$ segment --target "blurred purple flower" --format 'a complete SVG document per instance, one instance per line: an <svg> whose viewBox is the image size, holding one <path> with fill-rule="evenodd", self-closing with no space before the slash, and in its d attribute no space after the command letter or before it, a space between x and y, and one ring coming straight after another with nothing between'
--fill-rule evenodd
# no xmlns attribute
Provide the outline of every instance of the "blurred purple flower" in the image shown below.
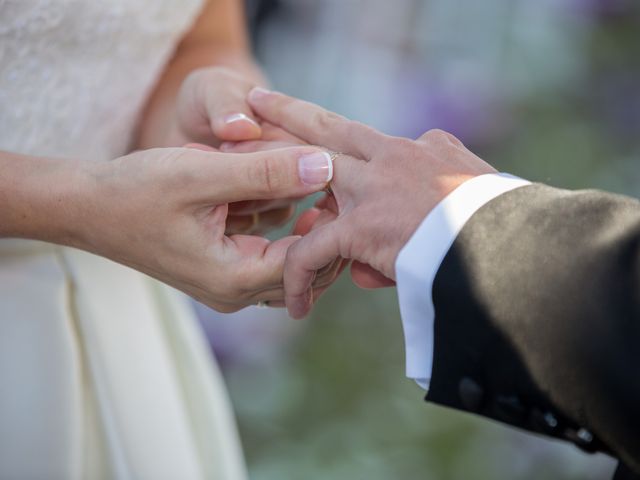
<svg viewBox="0 0 640 480"><path fill-rule="evenodd" d="M607 17L623 15L627 13L632 9L634 2L633 0L558 0L566 4L569 9L576 13L596 17Z"/></svg>
<svg viewBox="0 0 640 480"><path fill-rule="evenodd" d="M423 75L404 77L401 81L397 91L402 93L398 97L397 107L399 111L395 118L403 119L401 135L416 138L429 129L438 128L450 132L466 143L476 145L489 143L510 129L508 109L508 99L503 96L494 88L487 88L486 82L470 80L454 87L440 79L428 79Z"/></svg>
<svg viewBox="0 0 640 480"><path fill-rule="evenodd" d="M625 136L632 139L637 138L638 131L640 131L640 91L638 87L640 83L640 72L635 72L631 70L623 71L618 70L614 72L607 72L599 75L595 78L592 90L596 107L601 118L617 136Z"/></svg>

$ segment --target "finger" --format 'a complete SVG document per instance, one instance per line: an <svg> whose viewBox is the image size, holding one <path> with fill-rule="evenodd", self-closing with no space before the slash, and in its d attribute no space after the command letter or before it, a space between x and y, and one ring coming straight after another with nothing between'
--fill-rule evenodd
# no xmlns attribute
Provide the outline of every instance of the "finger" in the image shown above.
<svg viewBox="0 0 640 480"><path fill-rule="evenodd" d="M260 201L254 200L236 202L229 205L229 215L246 215L284 208L290 205L296 199L278 199L276 200L264 200ZM184 148L191 148L204 151L217 152L219 150L212 146L199 143L189 143L184 145ZM241 145L245 143L253 143L251 142L241 142L236 145ZM229 144L234 145L234 143L228 142Z"/></svg>
<svg viewBox="0 0 640 480"><path fill-rule="evenodd" d="M213 119L211 123L213 133L218 139L226 141L238 141L254 139L261 137L261 127L249 114L242 112L232 111L234 112L221 114ZM234 108L230 107L229 110L237 110L240 108Z"/></svg>
<svg viewBox="0 0 640 480"><path fill-rule="evenodd" d="M213 133L219 139L225 141L240 141L260 138L262 134L261 128L255 118L251 109L246 100L247 93L254 86L243 78L230 71L210 78L205 87L205 107Z"/></svg>
<svg viewBox="0 0 640 480"><path fill-rule="evenodd" d="M319 208L312 208L307 210L306 210L300 214L296 222L292 231L294 235L305 235L309 233L312 229L318 218L322 212Z"/></svg>
<svg viewBox="0 0 640 480"><path fill-rule="evenodd" d="M189 165L181 156L178 167L182 169L181 181L188 180L189 189L188 193L193 196L194 203L228 203L246 200L261 200L282 198L301 197L322 190L333 177L333 161L327 153L316 148L306 147L297 147L249 154L231 154L200 152L185 148L181 153L193 160Z"/></svg>
<svg viewBox="0 0 640 480"><path fill-rule="evenodd" d="M339 274L343 271L344 267L343 264L346 262L340 257L338 257L331 262L331 263L320 269L316 273L314 281L312 285L313 288L317 288L326 287L330 286L335 280ZM314 301L318 298L314 296Z"/></svg>
<svg viewBox="0 0 640 480"><path fill-rule="evenodd" d="M302 145L307 144L303 140L295 136L283 129L279 127L268 122L264 122L261 124L262 132L262 139L270 141L279 141Z"/></svg>
<svg viewBox="0 0 640 480"><path fill-rule="evenodd" d="M349 260L339 258L331 265L332 269L330 278L326 273L323 277L318 276L314 281L312 289L312 294L313 304L317 303L319 299L331 286L338 279L340 275L349 264Z"/></svg>
<svg viewBox="0 0 640 480"><path fill-rule="evenodd" d="M319 299L318 292L328 289L338 278L345 269L350 265L351 261L339 257L328 267L322 270L325 272L317 277L313 284L313 297L314 303Z"/></svg>
<svg viewBox="0 0 640 480"><path fill-rule="evenodd" d="M289 97L280 93L273 92L260 88L253 88L246 99L258 116L310 144L321 145L333 150L350 154L357 157L367 159L371 157L385 139L384 135L367 126L347 119L311 103Z"/></svg>
<svg viewBox="0 0 640 480"><path fill-rule="evenodd" d="M255 141L231 142L223 142L220 146L220 151L228 153L249 153L261 151L265 151L284 148L295 146L298 144L282 141L275 141L253 140Z"/></svg>
<svg viewBox="0 0 640 480"><path fill-rule="evenodd" d="M324 281L314 285L312 289L312 296L314 300L314 304L322 296L324 292L328 290L331 286L337 279L348 264L348 261L340 260L339 263L341 264L336 273L333 279L329 282ZM285 308L286 304L284 300L279 301L277 300L275 301L269 301L268 304L269 307L278 308Z"/></svg>
<svg viewBox="0 0 640 480"><path fill-rule="evenodd" d="M204 151L216 152L219 150L214 147L209 145L208 145L200 143L189 143L184 145L184 148L190 148L199 150Z"/></svg>
<svg viewBox="0 0 640 480"><path fill-rule="evenodd" d="M346 202L348 197L361 186L362 175L367 167L367 163L360 161L349 155L342 154L333 157L332 167L334 173L332 187L335 195L340 196L341 200ZM280 150L284 148L295 148L287 144L283 145L277 142L250 141L252 142L242 142L231 145L221 144L220 149L226 153L251 153L266 152L274 150ZM335 206L335 210L337 211L336 199L331 196L329 202Z"/></svg>
<svg viewBox="0 0 640 480"><path fill-rule="evenodd" d="M319 277L314 283L312 289L312 293L314 301L317 301L322 295L337 279L344 270L349 264L349 260L338 259L331 266L331 271L323 274L322 278ZM268 300L267 306L271 308L285 308L286 304L283 295L280 299ZM274 290L270 290L268 294L276 296L278 293L282 294L285 292L281 289ZM259 297L260 293L255 296Z"/></svg>
<svg viewBox="0 0 640 480"><path fill-rule="evenodd" d="M334 261L340 254L340 239L344 229L343 222L339 219L311 232L289 247L284 268L284 277L285 299L289 313L292 318L302 318L308 313L313 302L312 292L311 288L317 271Z"/></svg>
<svg viewBox="0 0 640 480"><path fill-rule="evenodd" d="M257 293L283 287L283 270L288 248L301 238L297 236L289 236L272 242L262 237L250 235L234 235L226 238L229 247L236 254L229 258L235 267L235 281L237 286L243 290L242 295L247 298L252 298Z"/></svg>
<svg viewBox="0 0 640 480"><path fill-rule="evenodd" d="M365 289L374 289L395 286L395 282L382 274L368 265L357 261L353 261L351 267L351 276L354 283L359 287Z"/></svg>

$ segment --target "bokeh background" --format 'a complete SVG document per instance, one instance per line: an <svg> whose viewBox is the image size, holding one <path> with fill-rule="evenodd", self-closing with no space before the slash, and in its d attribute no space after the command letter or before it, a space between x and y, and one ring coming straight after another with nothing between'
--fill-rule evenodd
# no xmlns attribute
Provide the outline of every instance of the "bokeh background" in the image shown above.
<svg viewBox="0 0 640 480"><path fill-rule="evenodd" d="M391 134L414 137L431 128L439 127L458 135L470 148L501 170L565 188L601 188L640 197L640 7L632 0L255 0L248 3L256 54L276 89L313 101ZM253 480L298 479L593 479L610 478L615 463L603 455L584 455L572 446L527 435L485 420L424 403L422 390L404 377L403 337L395 290L361 291L352 286L346 276L321 299L310 319L296 323L277 310L250 309L226 317L197 307L227 378Z"/></svg>

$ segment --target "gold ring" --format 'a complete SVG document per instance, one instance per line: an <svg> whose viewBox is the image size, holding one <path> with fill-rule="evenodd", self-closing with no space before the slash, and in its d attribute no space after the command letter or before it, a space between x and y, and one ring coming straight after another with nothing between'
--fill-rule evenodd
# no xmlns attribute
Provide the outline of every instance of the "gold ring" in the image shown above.
<svg viewBox="0 0 640 480"><path fill-rule="evenodd" d="M331 162L331 166L332 172L331 177L333 177L333 165L336 159L341 155L344 153L340 152L330 151L329 154ZM334 195L333 191L331 187L331 181L329 181L326 186L324 190L326 193L333 196Z"/></svg>
<svg viewBox="0 0 640 480"><path fill-rule="evenodd" d="M252 223L249 229L248 230L252 232L259 223L260 219L260 214L257 212L253 212L252 215Z"/></svg>

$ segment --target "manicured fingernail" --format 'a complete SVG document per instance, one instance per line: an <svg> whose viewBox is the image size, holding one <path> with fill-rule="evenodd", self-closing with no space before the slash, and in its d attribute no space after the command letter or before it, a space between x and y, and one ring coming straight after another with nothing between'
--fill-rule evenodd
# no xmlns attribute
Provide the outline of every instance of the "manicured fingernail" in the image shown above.
<svg viewBox="0 0 640 480"><path fill-rule="evenodd" d="M243 113L236 113L226 116L224 119L225 124L229 124L237 122L242 121L248 122L256 126L259 126L254 120L245 114Z"/></svg>
<svg viewBox="0 0 640 480"><path fill-rule="evenodd" d="M298 166L299 176L302 182L307 185L323 185L331 181L333 174L333 165L331 157L327 152L315 152L314 153L306 154L300 157L298 161Z"/></svg>
<svg viewBox="0 0 640 480"><path fill-rule="evenodd" d="M260 87L255 87L249 92L248 97L251 100L258 100L272 93L268 90L264 88Z"/></svg>

